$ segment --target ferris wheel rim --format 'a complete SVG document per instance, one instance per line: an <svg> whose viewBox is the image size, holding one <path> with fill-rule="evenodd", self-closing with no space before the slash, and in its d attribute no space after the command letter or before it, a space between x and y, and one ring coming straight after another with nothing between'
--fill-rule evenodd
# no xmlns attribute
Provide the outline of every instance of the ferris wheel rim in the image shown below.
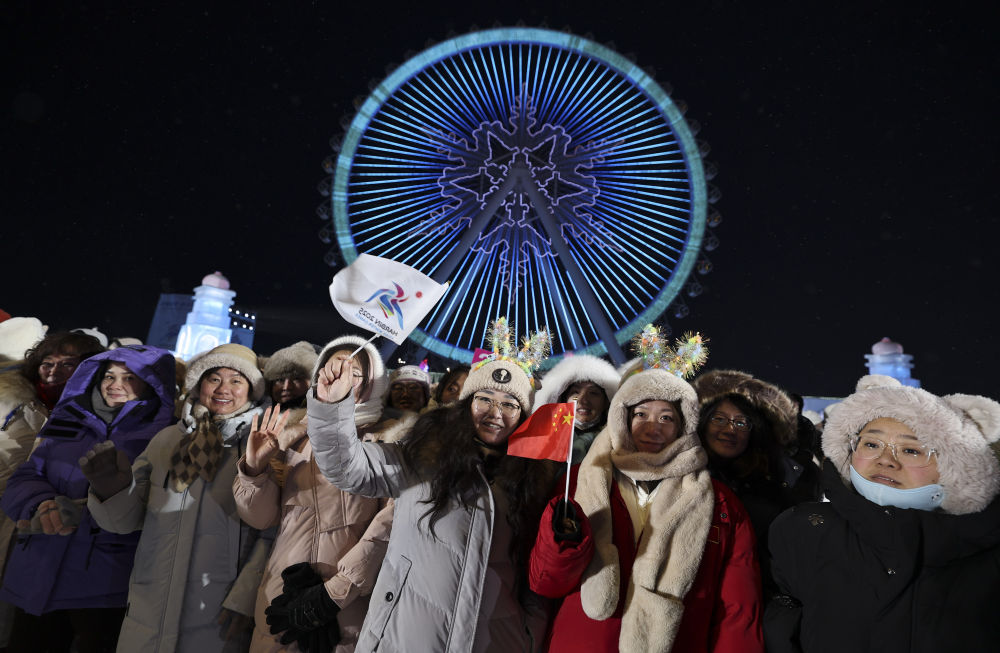
<svg viewBox="0 0 1000 653"><path fill-rule="evenodd" d="M654 79L623 55L595 41L568 33L541 28L519 27L500 27L463 34L438 43L409 58L376 86L361 105L345 132L335 164L330 198L335 238L345 264L351 264L360 255L353 238L348 210L348 190L353 161L363 137L385 103L412 79L431 66L464 52L497 45L518 44L549 46L593 59L627 79L635 90L647 97L679 142L691 198L688 227L681 255L666 284L649 304L614 333L617 344L624 344L640 329L663 314L680 293L691 274L699 256L705 232L708 201L704 165L699 149L679 107ZM467 362L472 354L465 348L443 340L418 328L409 336L412 340L443 356ZM604 342L598 341L573 351L598 355L608 353Z"/></svg>

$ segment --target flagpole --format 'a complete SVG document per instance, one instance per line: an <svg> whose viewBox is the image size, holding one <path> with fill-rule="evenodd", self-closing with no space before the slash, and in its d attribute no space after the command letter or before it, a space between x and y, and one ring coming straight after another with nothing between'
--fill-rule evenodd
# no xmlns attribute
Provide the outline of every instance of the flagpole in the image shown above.
<svg viewBox="0 0 1000 653"><path fill-rule="evenodd" d="M573 412L569 442L569 449L567 455L567 468L564 500L568 503L569 497L570 476L572 460L573 444L573 439L575 435L575 424L576 400L574 399L571 403L573 408Z"/></svg>
<svg viewBox="0 0 1000 653"><path fill-rule="evenodd" d="M358 353L367 345L380 335L376 333L364 343L357 348L357 349L353 351L349 357L351 359Z"/></svg>

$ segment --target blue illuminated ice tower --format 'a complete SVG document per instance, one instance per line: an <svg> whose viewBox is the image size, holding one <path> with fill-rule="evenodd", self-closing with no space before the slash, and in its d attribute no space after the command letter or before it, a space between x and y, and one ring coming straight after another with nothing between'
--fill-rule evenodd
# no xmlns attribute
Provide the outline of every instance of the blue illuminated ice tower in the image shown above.
<svg viewBox="0 0 1000 653"><path fill-rule="evenodd" d="M230 311L236 292L231 290L229 280L217 271L204 277L201 285L194 289L194 304L178 334L175 355L185 360L189 360L198 354L220 345L231 342L232 336Z"/></svg>
<svg viewBox="0 0 1000 653"><path fill-rule="evenodd" d="M893 377L904 385L912 387L920 387L920 381L911 377L911 369L913 368L912 355L903 353L903 346L885 337L872 346L872 353L865 356L869 374L878 374Z"/></svg>

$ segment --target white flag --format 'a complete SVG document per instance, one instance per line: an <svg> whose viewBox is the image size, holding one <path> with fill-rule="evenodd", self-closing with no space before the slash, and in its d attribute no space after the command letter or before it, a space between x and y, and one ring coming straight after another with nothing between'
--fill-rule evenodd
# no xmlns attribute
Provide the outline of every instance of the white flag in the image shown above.
<svg viewBox="0 0 1000 653"><path fill-rule="evenodd" d="M440 284L410 266L391 260L362 253L354 262L339 271L334 277L329 289L332 303L346 321L379 334L398 344L402 343L443 295L449 284Z"/></svg>

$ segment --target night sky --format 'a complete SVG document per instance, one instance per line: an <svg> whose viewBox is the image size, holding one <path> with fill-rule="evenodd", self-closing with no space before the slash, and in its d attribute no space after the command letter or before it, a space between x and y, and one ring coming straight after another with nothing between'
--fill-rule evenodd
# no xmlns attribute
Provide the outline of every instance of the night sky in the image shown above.
<svg viewBox="0 0 1000 653"><path fill-rule="evenodd" d="M674 330L699 329L712 339L709 366L740 368L804 394L845 395L865 370L863 356L881 336L891 336L917 357L914 373L930 391L999 395L995 370L1000 354L996 332L1000 191L997 118L1000 59L995 42L998 12L957 3L758 3L684 2L571 4L459 3L279 3L264 9L241 4L228 11L203 3L175 2L158 9L112 10L90 3L56 10L36 1L0 4L3 47L0 203L4 273L0 306L13 315L34 315L56 329L96 325L110 335L145 337L160 292L188 292L215 268L230 277L239 304L256 310L261 354L303 338L324 343L343 328L326 295L332 271L322 260L329 247L318 240L321 162L370 83L430 43L477 27L522 23L572 31L631 54L686 104L712 149L706 158L718 167L720 247L709 255L715 267L686 319L667 318Z"/></svg>

